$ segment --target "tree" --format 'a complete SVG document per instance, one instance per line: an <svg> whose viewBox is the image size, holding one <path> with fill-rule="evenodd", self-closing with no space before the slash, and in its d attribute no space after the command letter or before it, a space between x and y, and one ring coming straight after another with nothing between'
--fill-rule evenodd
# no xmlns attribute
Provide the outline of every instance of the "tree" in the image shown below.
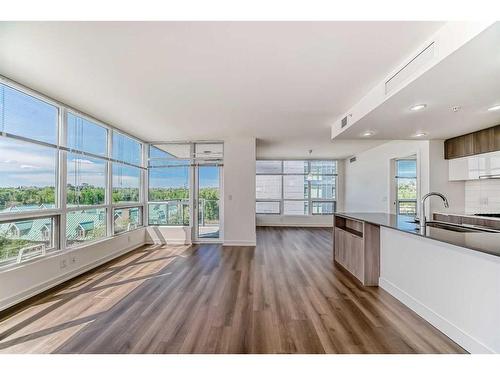
<svg viewBox="0 0 500 375"><path fill-rule="evenodd" d="M202 188L199 193L200 199L203 203L204 216L205 222L218 222L219 218L219 190L216 188Z"/></svg>

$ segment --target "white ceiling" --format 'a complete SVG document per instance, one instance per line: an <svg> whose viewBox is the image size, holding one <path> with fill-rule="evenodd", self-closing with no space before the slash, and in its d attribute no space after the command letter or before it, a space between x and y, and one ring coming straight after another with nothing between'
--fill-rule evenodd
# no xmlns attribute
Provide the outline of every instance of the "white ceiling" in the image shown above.
<svg viewBox="0 0 500 375"><path fill-rule="evenodd" d="M411 83L381 105L340 134L338 138L343 140L364 138L361 134L367 131L375 132L371 139L415 139L414 135L421 131L428 135L418 139L445 139L500 124L500 111L491 112L486 109L500 104L500 22L497 22L431 69ZM428 104L425 110L413 112L409 108L414 104ZM456 105L461 109L455 112L451 109Z"/></svg>
<svg viewBox="0 0 500 375"><path fill-rule="evenodd" d="M222 139L235 136L254 136L263 148L276 146L298 154L317 145L327 149L331 123L442 26L442 22L100 22L0 22L0 74L17 81L90 114L147 141ZM378 142L345 142L331 144L331 157L345 157Z"/></svg>

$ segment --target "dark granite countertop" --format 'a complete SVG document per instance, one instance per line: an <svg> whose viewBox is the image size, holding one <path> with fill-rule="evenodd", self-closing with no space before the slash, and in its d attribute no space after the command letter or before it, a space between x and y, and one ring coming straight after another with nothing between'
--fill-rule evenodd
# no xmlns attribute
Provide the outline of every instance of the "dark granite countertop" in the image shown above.
<svg viewBox="0 0 500 375"><path fill-rule="evenodd" d="M420 234L419 225L413 222L414 218L409 216L381 213L360 213L340 212L335 215L353 219L409 233L434 240L450 244L472 250L486 253L500 257L500 233L466 232L455 232L450 230L432 227L428 227L426 235Z"/></svg>

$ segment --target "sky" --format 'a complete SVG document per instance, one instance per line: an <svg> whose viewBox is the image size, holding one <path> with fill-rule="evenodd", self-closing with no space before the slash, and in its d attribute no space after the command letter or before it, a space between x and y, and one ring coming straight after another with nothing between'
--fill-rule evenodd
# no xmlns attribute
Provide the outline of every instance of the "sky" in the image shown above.
<svg viewBox="0 0 500 375"><path fill-rule="evenodd" d="M55 186L56 150L27 143L16 141L0 136L0 187L6 187L29 186Z"/></svg>
<svg viewBox="0 0 500 375"><path fill-rule="evenodd" d="M71 113L68 113L67 125L68 141L67 146L72 148L102 156L106 156L107 148L107 130L104 128L82 118L76 116Z"/></svg>
<svg viewBox="0 0 500 375"><path fill-rule="evenodd" d="M0 130L9 133L53 144L57 143L58 108L4 85L0 85ZM53 149L7 138L0 136L0 187L37 186L55 186L56 151ZM95 154L105 156L107 147L107 129L68 112L67 125L68 147ZM84 183L96 186L105 186L105 161L80 155L68 153L68 182L74 185ZM187 168L156 168L151 171L151 187L187 187L189 183ZM113 133L113 143L112 158L135 164L140 163L141 144L119 133ZM139 182L138 176L140 172L137 168L114 165L113 186L130 187L137 187ZM200 187L218 187L218 171L216 167L202 167L200 171ZM162 157L166 155L153 155Z"/></svg>
<svg viewBox="0 0 500 375"><path fill-rule="evenodd" d="M0 130L17 135L23 136L48 143L55 144L57 140L57 131L58 109L56 107L24 94L5 85L0 85Z"/></svg>
<svg viewBox="0 0 500 375"><path fill-rule="evenodd" d="M397 175L400 177L416 177L416 159L414 160L400 160L397 162L398 168Z"/></svg>

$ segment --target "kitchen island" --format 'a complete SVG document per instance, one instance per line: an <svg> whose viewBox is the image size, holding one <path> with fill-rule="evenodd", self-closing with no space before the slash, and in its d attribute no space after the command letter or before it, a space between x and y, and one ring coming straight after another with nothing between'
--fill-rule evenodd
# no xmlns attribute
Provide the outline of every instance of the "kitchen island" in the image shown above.
<svg viewBox="0 0 500 375"><path fill-rule="evenodd" d="M500 233L462 232L456 232L444 229L432 227L428 227L425 234L420 233L420 227L412 216L399 215L382 213L335 213L336 216L371 224L396 230L420 236L425 238L434 240L497 256L500 256Z"/></svg>
<svg viewBox="0 0 500 375"><path fill-rule="evenodd" d="M352 233L362 239L366 249L379 251L378 285L417 313L470 352L475 353L500 353L500 327L497 320L500 315L500 233L456 232L438 228L428 227L425 235L420 233L419 226L410 217L381 213L336 213L334 219L334 231L352 231L355 226L358 230ZM336 234L334 241L334 259L351 273L350 269L336 260L345 242L339 242ZM379 231L378 236L372 236L370 240L377 243L368 243L369 239L365 234L364 228L371 228L370 232ZM344 255L344 259L359 259L348 255ZM350 251L350 247L343 247L344 254Z"/></svg>

